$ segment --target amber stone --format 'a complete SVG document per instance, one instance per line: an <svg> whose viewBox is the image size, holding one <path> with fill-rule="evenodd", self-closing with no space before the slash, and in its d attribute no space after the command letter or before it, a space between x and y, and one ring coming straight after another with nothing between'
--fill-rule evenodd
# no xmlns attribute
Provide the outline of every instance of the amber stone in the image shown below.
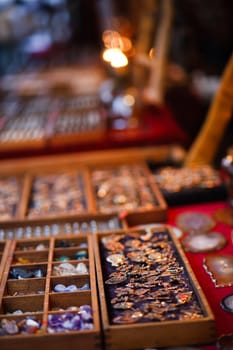
<svg viewBox="0 0 233 350"><path fill-rule="evenodd" d="M209 274L216 287L220 287L231 286L233 285L233 256L231 255L223 254L217 255L211 254L207 256L206 256L204 260L204 266Z"/></svg>

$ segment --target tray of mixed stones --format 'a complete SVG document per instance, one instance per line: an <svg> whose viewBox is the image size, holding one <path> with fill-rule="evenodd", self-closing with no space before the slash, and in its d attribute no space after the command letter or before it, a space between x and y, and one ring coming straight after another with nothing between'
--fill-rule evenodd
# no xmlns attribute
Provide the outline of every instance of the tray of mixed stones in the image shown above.
<svg viewBox="0 0 233 350"><path fill-rule="evenodd" d="M95 275L93 254L89 235L81 234L77 237L66 236L59 238L11 240L8 257L8 262L5 267L4 276L1 282L0 334L0 347L9 344L10 349L23 348L29 349L34 344L38 346L42 345L43 339L47 338L47 345L51 344L60 350L64 344L63 335L68 336L71 343L80 341L83 348L94 349L99 335L99 316L97 302L97 293L95 285ZM60 336L52 338L55 334Z"/></svg>

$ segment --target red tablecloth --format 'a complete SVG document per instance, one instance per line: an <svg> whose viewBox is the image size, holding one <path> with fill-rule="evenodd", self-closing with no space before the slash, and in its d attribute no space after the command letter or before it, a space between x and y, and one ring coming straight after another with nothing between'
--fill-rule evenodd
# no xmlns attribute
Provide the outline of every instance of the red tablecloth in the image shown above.
<svg viewBox="0 0 233 350"><path fill-rule="evenodd" d="M209 253L196 253L186 252L186 255L195 274L205 294L216 320L217 332L217 336L219 337L223 335L233 333L233 315L223 310L220 304L221 300L226 296L233 293L233 287L216 287L211 279L210 275L208 274L203 266L203 259ZM168 215L168 223L174 226L176 223L176 219L179 214L183 212L195 211L212 215L216 210L227 206L226 202L215 202L211 203L207 203L169 208ZM217 254L233 254L233 244L231 238L231 232L233 227L223 223L216 222L216 227L212 230L223 233L227 239L227 245L222 249L215 253ZM201 348L207 350L213 350L218 348L214 345Z"/></svg>

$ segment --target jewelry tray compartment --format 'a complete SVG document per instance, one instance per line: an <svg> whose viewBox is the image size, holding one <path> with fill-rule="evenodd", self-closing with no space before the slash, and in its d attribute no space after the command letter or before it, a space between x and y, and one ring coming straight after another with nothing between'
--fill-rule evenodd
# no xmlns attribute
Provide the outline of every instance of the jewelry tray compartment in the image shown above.
<svg viewBox="0 0 233 350"><path fill-rule="evenodd" d="M69 109L60 111L56 113L55 119L53 123L53 130L49 139L49 146L54 147L61 147L80 144L80 145L89 143L93 143L97 141L103 140L107 130L107 121L105 113L102 107L98 105L91 108L85 108L70 110Z"/></svg>
<svg viewBox="0 0 233 350"><path fill-rule="evenodd" d="M13 220L31 222L38 220L70 218L78 220L82 218L90 221L95 216L117 216L129 226L165 221L167 214L167 205L158 187L152 180L151 173L146 161L147 155L143 153L138 153L133 151L121 150L110 156L107 151L93 153L89 155L85 154L79 156L62 159L58 157L49 157L40 163L34 160L23 163L6 164L5 178L10 179L13 173L21 175L22 181L22 189L17 203L18 207ZM0 222L9 223L13 214L8 217L0 216ZM2 234L0 230L0 240Z"/></svg>
<svg viewBox="0 0 233 350"><path fill-rule="evenodd" d="M90 184L93 201L97 212L102 214L117 213L121 219L124 219L129 227L146 223L151 223L166 220L167 210L167 205L156 184L151 181L150 171L145 161L128 161L127 162L107 163L89 167Z"/></svg>
<svg viewBox="0 0 233 350"><path fill-rule="evenodd" d="M150 226L139 229L135 228L117 232L97 234L93 236L96 260L98 283L105 345L107 350L134 350L142 348L181 346L213 343L216 339L216 333L214 317L206 299L193 273L178 241L174 235L171 228L163 225ZM122 339L128 340L122 343Z"/></svg>
<svg viewBox="0 0 233 350"><path fill-rule="evenodd" d="M226 186L220 172L209 165L200 165L193 167L169 167L167 166L152 170L153 175L152 176L154 181L159 188L169 206L173 206L214 201L225 200L227 199L227 191Z"/></svg>
<svg viewBox="0 0 233 350"><path fill-rule="evenodd" d="M5 260L0 287L0 348L6 350L28 350L32 348L46 348L62 350L67 346L74 347L79 344L80 348L93 349L101 348L100 326L94 260L93 246L90 234L79 234L78 236L70 235L56 237L23 239L6 241L8 251L4 253Z"/></svg>

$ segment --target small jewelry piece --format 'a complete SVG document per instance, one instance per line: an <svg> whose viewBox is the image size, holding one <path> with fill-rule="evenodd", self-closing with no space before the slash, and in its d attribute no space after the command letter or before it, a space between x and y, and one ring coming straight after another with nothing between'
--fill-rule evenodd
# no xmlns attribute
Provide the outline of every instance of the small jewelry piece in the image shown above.
<svg viewBox="0 0 233 350"><path fill-rule="evenodd" d="M207 234L205 233L200 233L193 235L189 235L185 237L182 241L183 246L186 251L190 251L196 253L211 251L218 250L222 249L226 244L227 241L225 237L220 233L216 232L212 232Z"/></svg>
<svg viewBox="0 0 233 350"><path fill-rule="evenodd" d="M207 232L212 229L215 225L215 221L209 215L197 212L185 212L180 214L177 218L176 223L179 228L185 232L194 233L203 232Z"/></svg>
<svg viewBox="0 0 233 350"><path fill-rule="evenodd" d="M112 284L112 285L121 283L125 281L126 281L127 277L126 275L118 275L120 276L111 277L104 282L107 284Z"/></svg>
<svg viewBox="0 0 233 350"><path fill-rule="evenodd" d="M124 310L131 309L133 305L133 302L119 302L113 305L114 310L115 309L122 309Z"/></svg>
<svg viewBox="0 0 233 350"><path fill-rule="evenodd" d="M233 256L231 255L216 255L210 254L205 257L204 262L204 266L209 274L216 287L232 286L233 284Z"/></svg>
<svg viewBox="0 0 233 350"><path fill-rule="evenodd" d="M107 262L111 263L111 265L116 267L123 264L124 262L125 264L126 259L124 255L120 254L111 254L113 255L109 255L106 259Z"/></svg>
<svg viewBox="0 0 233 350"><path fill-rule="evenodd" d="M129 324L137 322L143 317L143 313L141 311L137 310L133 311L126 311L121 314L122 315L117 316L113 319L113 323L117 323L122 324L129 323Z"/></svg>
<svg viewBox="0 0 233 350"><path fill-rule="evenodd" d="M231 294L226 296L222 299L220 304L222 308L226 311L230 313L233 313L233 294Z"/></svg>

